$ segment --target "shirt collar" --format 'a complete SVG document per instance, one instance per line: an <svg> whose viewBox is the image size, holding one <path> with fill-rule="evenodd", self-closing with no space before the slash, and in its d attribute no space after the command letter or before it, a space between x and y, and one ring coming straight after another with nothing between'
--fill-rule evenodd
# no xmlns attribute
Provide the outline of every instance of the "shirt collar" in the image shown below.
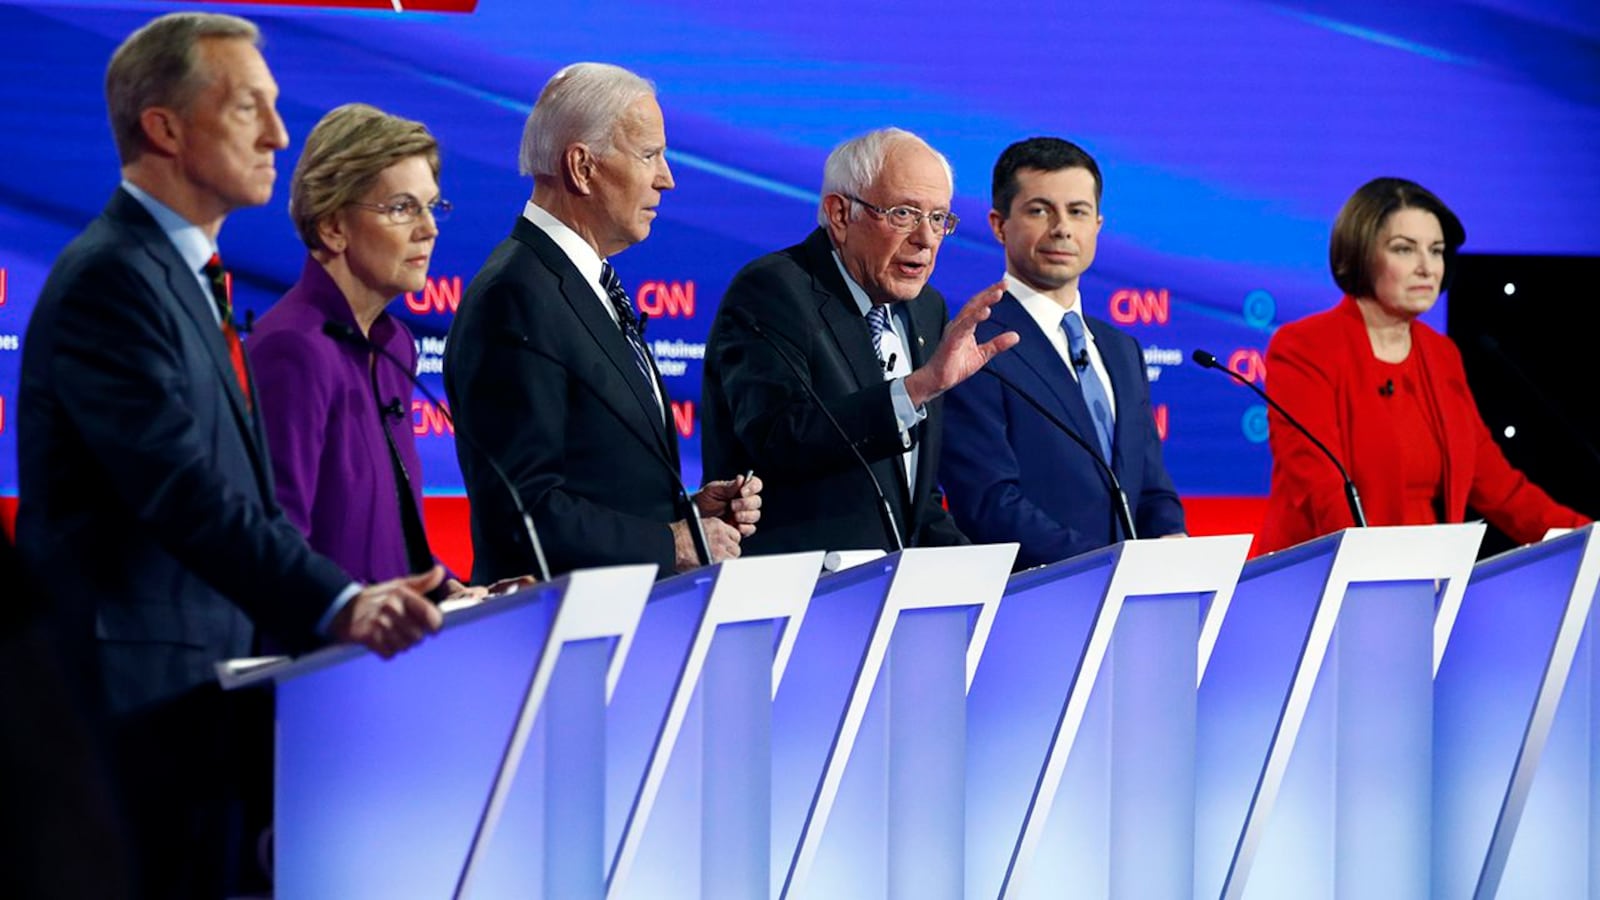
<svg viewBox="0 0 1600 900"><path fill-rule="evenodd" d="M153 218L172 243L187 266L194 272L199 272L217 251L215 244L200 227L186 220L179 214L125 178L120 186L135 199Z"/></svg>
<svg viewBox="0 0 1600 900"><path fill-rule="evenodd" d="M1082 316L1081 293L1075 289L1071 304L1064 308L1055 300L1041 293L1008 272L1003 276L1007 289L1045 334L1052 334L1062 329L1062 318L1066 312L1076 311ZM1087 342L1094 343L1094 338L1085 318L1085 333Z"/></svg>
<svg viewBox="0 0 1600 900"><path fill-rule="evenodd" d="M567 225L546 210L530 200L525 204L524 217L540 229L555 242L583 277L593 285L599 286L603 261L592 246Z"/></svg>
<svg viewBox="0 0 1600 900"><path fill-rule="evenodd" d="M864 317L869 313L873 305L872 301L865 291L853 278L847 270L838 251L834 248L831 252L832 257L845 281L848 290L858 309L860 315Z"/></svg>

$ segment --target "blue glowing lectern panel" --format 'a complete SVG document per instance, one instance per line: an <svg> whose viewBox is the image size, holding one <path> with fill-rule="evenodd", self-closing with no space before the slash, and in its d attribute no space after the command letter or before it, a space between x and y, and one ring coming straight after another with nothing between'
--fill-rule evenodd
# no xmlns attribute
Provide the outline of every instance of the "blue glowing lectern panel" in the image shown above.
<svg viewBox="0 0 1600 900"><path fill-rule="evenodd" d="M1432 675L1461 604L1483 525L1352 529L1249 563L1201 681L1197 750L1197 834L1194 894L1203 898L1343 898L1427 896L1430 879Z"/></svg>
<svg viewBox="0 0 1600 900"><path fill-rule="evenodd" d="M601 786L587 747L603 745L604 701L653 577L654 566L630 566L582 572L447 615L442 633L388 663L354 647L334 647L243 680L277 680L276 885L279 896L337 896L342 898L449 897L470 875L472 897L581 896L600 896Z"/></svg>
<svg viewBox="0 0 1600 900"><path fill-rule="evenodd" d="M819 581L773 707L773 893L786 897L957 897L962 883L965 716L966 692L989 633L1016 551L1015 544L907 550Z"/></svg>
<svg viewBox="0 0 1600 900"><path fill-rule="evenodd" d="M1193 766L1196 679L1201 645L1226 613L1250 540L1248 536L1129 542L1012 578L968 697L966 897L1037 897L1176 896L1189 892L1194 841Z"/></svg>
<svg viewBox="0 0 1600 900"><path fill-rule="evenodd" d="M731 560L656 584L607 713L609 897L670 898L749 898L768 893L770 876L771 767L771 705L775 686L780 683L822 563L823 552L751 557Z"/></svg>
<svg viewBox="0 0 1600 900"><path fill-rule="evenodd" d="M1591 823L1592 762L1591 653L1592 604L1600 576L1600 543L1591 527L1483 561L1475 570L1436 679L1433 897L1590 897L1594 833Z"/></svg>

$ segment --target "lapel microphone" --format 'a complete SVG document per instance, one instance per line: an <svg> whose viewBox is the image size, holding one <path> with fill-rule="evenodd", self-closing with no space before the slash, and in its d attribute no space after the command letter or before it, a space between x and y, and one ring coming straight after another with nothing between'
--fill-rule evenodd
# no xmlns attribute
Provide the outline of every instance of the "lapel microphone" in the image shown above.
<svg viewBox="0 0 1600 900"><path fill-rule="evenodd" d="M1378 387L1378 393L1381 397L1388 398L1392 397L1395 392L1395 387L1393 379L1387 379L1383 384Z"/></svg>

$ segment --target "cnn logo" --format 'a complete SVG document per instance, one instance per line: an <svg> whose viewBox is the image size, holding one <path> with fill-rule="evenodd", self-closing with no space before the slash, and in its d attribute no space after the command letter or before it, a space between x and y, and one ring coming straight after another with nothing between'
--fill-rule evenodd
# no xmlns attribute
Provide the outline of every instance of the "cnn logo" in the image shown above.
<svg viewBox="0 0 1600 900"><path fill-rule="evenodd" d="M1170 319L1170 295L1168 289L1146 290L1124 288L1113 292L1110 301L1110 317L1117 323L1127 325L1136 323L1166 325Z"/></svg>
<svg viewBox="0 0 1600 900"><path fill-rule="evenodd" d="M693 280L685 282L647 281L639 286L635 299L638 309L652 317L673 317L694 318L696 307L696 287Z"/></svg>
<svg viewBox="0 0 1600 900"><path fill-rule="evenodd" d="M423 315L432 313L451 314L456 312L460 304L462 293L462 279L458 276L438 278L429 277L425 282L424 290L420 296L411 292L405 293L405 305L412 313Z"/></svg>

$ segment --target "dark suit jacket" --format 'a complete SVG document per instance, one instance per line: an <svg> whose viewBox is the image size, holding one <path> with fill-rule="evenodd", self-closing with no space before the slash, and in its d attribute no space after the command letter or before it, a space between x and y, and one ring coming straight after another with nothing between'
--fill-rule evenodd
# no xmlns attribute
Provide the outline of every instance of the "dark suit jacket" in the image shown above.
<svg viewBox="0 0 1600 900"><path fill-rule="evenodd" d="M946 394L946 452L940 472L956 522L974 541L1020 541L1017 568L1027 568L1074 556L1124 538L1105 474L1084 450L998 380L980 373ZM1184 531L1184 511L1163 463L1161 443L1154 425L1145 366L1138 342L1102 320L1085 316L1112 383L1116 406L1112 467L1125 490L1140 538L1155 537ZM989 363L1093 445L1096 431L1078 385L1054 347L1020 303L1007 293L978 328L979 341L1011 329L1021 336L1021 344Z"/></svg>
<svg viewBox="0 0 1600 900"><path fill-rule="evenodd" d="M1401 448L1385 405L1391 402L1376 390L1386 377L1383 365L1376 359L1357 302L1347 296L1335 307L1280 327L1270 342L1266 361L1272 395L1342 460L1356 484L1370 525L1401 524L1404 496L1404 469L1396 458ZM1517 542L1537 542L1549 527L1581 527L1589 518L1557 503L1508 463L1479 415L1455 344L1420 321L1411 322L1412 353L1419 354L1425 395L1434 412L1444 467L1442 522L1463 522L1469 504ZM1335 467L1301 435L1272 413L1269 420L1273 465L1271 491L1254 552L1274 551L1353 525Z"/></svg>
<svg viewBox="0 0 1600 900"><path fill-rule="evenodd" d="M751 262L733 278L713 324L706 351L703 395L703 458L707 478L728 478L753 468L764 480L762 517L757 532L741 545L745 553L769 553L824 549L892 548L868 476L771 346L732 318L732 310L748 309L795 363L871 465L891 505L905 546L966 544L944 509L936 480L941 440L942 401L929 402L926 419L912 431L919 449L916 483L908 492L900 456L904 449L889 388L872 345L869 331L833 259L828 234L818 228L801 244ZM949 315L940 293L927 287L918 297L903 305L913 368L922 365L937 346Z"/></svg>
<svg viewBox="0 0 1600 900"><path fill-rule="evenodd" d="M533 572L534 565L511 500L483 456L462 434L468 434L506 470L533 519L553 573L591 566L654 562L663 576L674 573L674 544L668 524L684 515L679 499L677 438L666 423L623 335L592 289L554 241L524 217L517 220L510 237L498 246L466 290L451 328L445 358L445 381L457 427L457 450L471 504L476 580L481 582Z"/></svg>
<svg viewBox="0 0 1600 900"><path fill-rule="evenodd" d="M245 406L211 302L168 239L137 201L119 189L96 220L61 253L43 287L27 331L18 400L20 498L17 543L33 574L48 579L69 645L88 647L95 639L109 707L115 714L174 697L215 679L212 663L251 651L254 623L293 648L313 643L315 624L350 578L333 563L315 554L277 508L260 422Z"/></svg>

